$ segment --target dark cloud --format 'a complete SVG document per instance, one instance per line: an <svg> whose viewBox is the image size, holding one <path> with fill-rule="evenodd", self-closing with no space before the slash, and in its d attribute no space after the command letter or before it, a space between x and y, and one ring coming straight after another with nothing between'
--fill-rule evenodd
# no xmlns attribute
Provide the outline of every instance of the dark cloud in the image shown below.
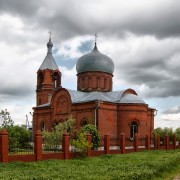
<svg viewBox="0 0 180 180"><path fill-rule="evenodd" d="M161 10L159 6L159 10L155 12L148 12L148 14L145 13L140 15L135 15L135 17L130 20L129 20L124 24L120 26L124 29L138 35L153 35L157 37L158 38L164 38L168 36L169 37L175 37L180 36L180 25L179 18L180 4L178 1L177 4L176 8L172 9L167 7L162 9Z"/></svg>
<svg viewBox="0 0 180 180"><path fill-rule="evenodd" d="M40 1L32 0L28 1L20 0L0 0L0 13L8 13L16 15L19 15L23 17L24 16L28 16L29 18L35 15L37 11L40 7L41 6L41 2Z"/></svg>
<svg viewBox="0 0 180 180"><path fill-rule="evenodd" d="M51 26L56 33L60 33L61 38L65 38L72 37L78 35L91 34L97 32L103 32L109 34L116 34L120 36L124 35L124 32L130 32L134 34L141 35L151 35L155 36L159 38L172 37L180 36L180 23L179 19L180 11L180 2L176 0L174 1L169 1L165 3L154 2L154 6L145 9L141 8L137 11L128 11L128 8L126 13L123 12L122 17L119 15L119 11L123 8L123 4L116 2L118 8L114 9L113 5L108 7L110 8L105 10L103 15L99 12L95 12L94 9L99 9L102 4L94 4L89 1L78 3L74 1L64 1L61 5L61 9L54 9L54 14L49 16L38 16L38 20L39 24L45 28L47 28ZM91 9L87 8L92 5ZM61 31L58 30L61 29Z"/></svg>
<svg viewBox="0 0 180 180"><path fill-rule="evenodd" d="M176 97L180 96L180 90L179 83L180 85L180 80L175 80L177 81L170 80L172 81L166 81L162 82L160 81L154 82L154 86L152 88L148 85L148 81L147 84L148 89L145 89L143 92L144 96L148 98L149 96L149 98L154 97L158 97L162 98L171 97L173 96Z"/></svg>
<svg viewBox="0 0 180 180"><path fill-rule="evenodd" d="M165 2L161 1L153 1L153 3L149 3L145 6L144 2L137 1L138 6L136 10L131 7L126 5L128 4L117 1L112 4L107 2L101 2L95 3L95 1L79 1L79 4L75 1L70 0L64 1L41 1L33 0L29 1L17 0L0 0L0 13L7 13L18 16L24 21L25 25L28 25L28 28L33 28L30 30L45 29L52 29L54 32L54 37L59 40L63 40L69 38L79 35L93 34L97 32L101 32L112 35L112 34L116 34L121 37L124 36L124 32L130 32L134 34L141 35L151 35L160 38L173 37L180 36L180 23L179 19L180 13L180 2L177 0L170 0ZM116 3L116 6L112 5ZM102 14L102 9L104 9Z"/></svg>
<svg viewBox="0 0 180 180"><path fill-rule="evenodd" d="M26 84L24 81L24 83L18 84L16 84L12 86L3 85L3 83L1 83L0 94L1 96L5 96L5 97L7 96L12 97L12 96L16 97L25 96L32 95L33 91L36 88L33 88L30 84Z"/></svg>
<svg viewBox="0 0 180 180"><path fill-rule="evenodd" d="M135 49L131 49L127 53L126 51L126 55L119 53L114 57L116 70L115 73L116 76L123 79L127 81L127 85L128 84L141 87L143 86L146 87L142 90L145 97L163 97L176 96L180 96L180 72L179 70L180 66L179 62L180 56L180 39L168 38L165 40L154 39L152 42L150 39L145 42L142 41L143 37L139 37L138 39L134 39L136 45L136 40L143 47L139 46ZM129 47L129 44L125 44L125 46Z"/></svg>
<svg viewBox="0 0 180 180"><path fill-rule="evenodd" d="M173 107L162 112L164 114L176 114L180 113L180 106L176 106L174 107Z"/></svg>

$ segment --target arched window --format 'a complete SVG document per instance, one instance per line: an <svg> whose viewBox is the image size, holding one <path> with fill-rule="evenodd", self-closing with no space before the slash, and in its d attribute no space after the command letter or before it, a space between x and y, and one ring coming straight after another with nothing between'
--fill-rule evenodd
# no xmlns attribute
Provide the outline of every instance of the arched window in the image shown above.
<svg viewBox="0 0 180 180"><path fill-rule="evenodd" d="M39 105L41 105L41 98L39 98L38 106Z"/></svg>
<svg viewBox="0 0 180 180"><path fill-rule="evenodd" d="M133 139L135 134L138 133L138 126L137 122L133 121L131 124L130 129L130 138L132 138Z"/></svg>
<svg viewBox="0 0 180 180"><path fill-rule="evenodd" d="M45 123L43 122L41 125L41 131L44 131L46 127Z"/></svg>
<svg viewBox="0 0 180 180"><path fill-rule="evenodd" d="M55 128L59 123L56 121L54 121L52 125L52 128L55 129Z"/></svg>
<svg viewBox="0 0 180 180"><path fill-rule="evenodd" d="M88 122L86 118L84 118L81 122L80 124L82 127L88 124Z"/></svg>
<svg viewBox="0 0 180 180"><path fill-rule="evenodd" d="M38 75L38 77L37 88L40 89L42 88L42 84L44 80L43 73L41 71Z"/></svg>
<svg viewBox="0 0 180 180"><path fill-rule="evenodd" d="M52 79L53 77L54 88L58 88L60 85L60 77L58 73L56 71L54 74L53 72Z"/></svg>

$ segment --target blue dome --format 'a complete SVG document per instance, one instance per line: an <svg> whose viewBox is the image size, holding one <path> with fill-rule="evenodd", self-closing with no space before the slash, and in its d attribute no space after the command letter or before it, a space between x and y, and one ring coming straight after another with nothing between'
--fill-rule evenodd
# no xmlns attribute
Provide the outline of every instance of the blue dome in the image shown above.
<svg viewBox="0 0 180 180"><path fill-rule="evenodd" d="M108 73L113 74L114 70L114 64L112 60L112 59L105 55L99 52L95 43L95 46L92 52L88 53L89 54L84 55L78 59L76 66L77 73L81 73L91 71L99 71Z"/></svg>

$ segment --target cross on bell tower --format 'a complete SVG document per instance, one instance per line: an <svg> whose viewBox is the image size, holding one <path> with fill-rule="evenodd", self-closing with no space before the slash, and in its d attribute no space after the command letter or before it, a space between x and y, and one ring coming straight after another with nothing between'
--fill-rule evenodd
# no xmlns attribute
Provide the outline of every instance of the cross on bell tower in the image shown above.
<svg viewBox="0 0 180 180"><path fill-rule="evenodd" d="M49 39L51 39L51 35L53 34L51 31L51 30L47 33L49 33Z"/></svg>

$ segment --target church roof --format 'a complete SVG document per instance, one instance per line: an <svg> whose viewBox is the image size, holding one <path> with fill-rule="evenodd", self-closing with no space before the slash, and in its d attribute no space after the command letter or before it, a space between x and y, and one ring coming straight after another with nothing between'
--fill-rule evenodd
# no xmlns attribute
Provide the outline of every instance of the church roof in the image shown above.
<svg viewBox="0 0 180 180"><path fill-rule="evenodd" d="M124 93L126 91L122 90L124 91L105 92L100 92L96 91L90 92L84 92L72 90L67 89L71 97L72 103L80 103L92 101L98 100L107 102L118 103L130 103L141 104L145 104L144 100L142 99L138 96L134 94Z"/></svg>
<svg viewBox="0 0 180 180"><path fill-rule="evenodd" d="M101 53L97 48L96 44L95 42L95 46L92 52L89 53L84 55L78 59L76 66L77 73L81 73L91 71L97 71L106 72L112 74L113 74L114 70L114 65L113 60L109 57Z"/></svg>
<svg viewBox="0 0 180 180"><path fill-rule="evenodd" d="M72 103L84 103L98 100L101 101L115 103L117 103L122 104L120 103L127 104L146 104L145 101L135 94L133 94L125 93L125 90L120 91L106 92L100 92L96 91L90 92L84 92L73 90L67 89L67 90L69 93L70 94ZM38 108L42 107L46 107L50 106L50 103L45 103L47 104L44 104L37 106Z"/></svg>
<svg viewBox="0 0 180 180"><path fill-rule="evenodd" d="M47 43L47 47L48 51L46 56L39 69L42 70L48 69L53 70L59 70L57 65L53 57L52 53L52 49L53 45L51 41L51 38L49 38L49 42Z"/></svg>

